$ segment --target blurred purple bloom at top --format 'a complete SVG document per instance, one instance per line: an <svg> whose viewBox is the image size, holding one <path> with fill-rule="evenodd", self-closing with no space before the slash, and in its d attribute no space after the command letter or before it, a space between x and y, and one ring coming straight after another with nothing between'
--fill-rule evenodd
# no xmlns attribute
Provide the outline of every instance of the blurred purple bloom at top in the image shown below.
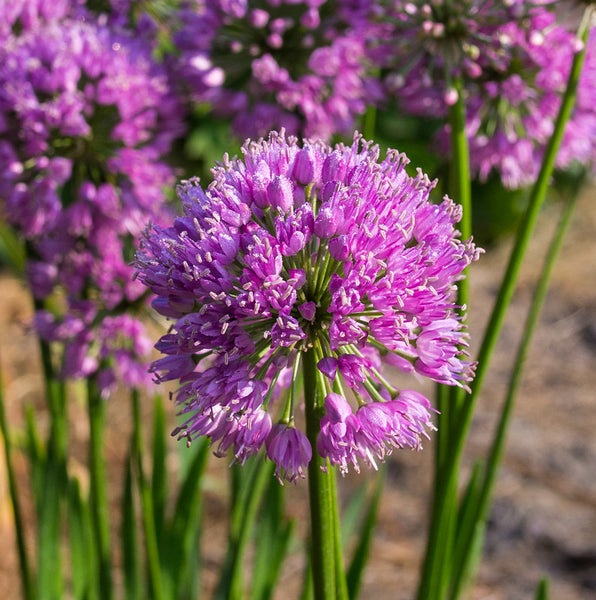
<svg viewBox="0 0 596 600"><path fill-rule="evenodd" d="M28 242L28 276L34 296L41 303L53 295L61 299L63 314L43 329L47 339L60 339L67 344L65 374L83 373L73 361L82 360L87 368L95 361L99 370L118 353L99 357L109 335L116 337L117 326L106 329L103 319L110 311L122 312L145 295L144 287L132 279L131 261L138 236L150 221L163 222L169 214L164 190L173 184L174 172L163 159L173 140L183 132L180 105L170 90L165 70L152 59L152 47L146 40L120 27L109 27L104 17L97 18L78 4L28 0L3 8L4 25L0 50L0 194L4 216ZM86 331L76 331L62 327L61 320L77 314ZM143 344L129 345L125 334L120 336L133 357ZM124 379L139 380L133 369L124 369ZM77 352L94 354L91 360L84 360ZM115 325L130 326L118 319Z"/></svg>
<svg viewBox="0 0 596 600"><path fill-rule="evenodd" d="M313 0L269 0L265 2L217 0L212 1L194 0L185 3L178 16L180 25L175 40L179 53L179 78L185 83L193 101L210 103L218 115L232 118L234 132L242 138L266 135L270 130L284 127L288 132L328 140L335 134L345 134L352 131L355 118L365 112L367 106L381 98L379 83L371 75L366 53L367 21L365 17L370 2L362 0L358 2Z"/></svg>
<svg viewBox="0 0 596 600"><path fill-rule="evenodd" d="M214 181L203 191L195 178L177 188L185 212L168 228L155 227L147 232L137 257L139 279L157 295L154 308L175 322L155 346L165 356L152 363L158 381L180 380L175 399L186 421L175 431L181 438L210 437L219 456L232 447L235 460L243 461L265 444L268 455L277 465L277 476L291 481L302 476L313 452L307 437L295 426L295 382L291 376L307 351L312 353L328 394L317 450L343 471L361 461L373 466L395 447L418 447L431 420L429 400L410 390L398 390L381 375L384 361L437 382L465 387L473 376L474 364L466 359L467 336L455 304L455 283L479 252L470 241L460 242L455 226L461 209L446 197L439 206L428 202L433 184L420 171L414 179L405 172L406 157L392 150L381 161L379 147L356 137L352 145L331 147L320 141L306 140L301 146L296 138L273 132L267 140L245 142L242 159L225 158L213 171ZM358 407L355 414L345 398L332 393L335 386L351 388Z"/></svg>
<svg viewBox="0 0 596 600"><path fill-rule="evenodd" d="M557 3L516 0L505 2L486 2L479 0L465 0L461 2L431 2L417 1L388 3L378 20L382 24L376 50L377 62L389 70L385 82L389 93L396 98L398 106L406 113L445 120L450 106L458 99L453 79L462 79L472 173L482 181L495 171L506 187L515 188L531 184L537 176L546 144L552 132L574 54L579 48L574 32L558 22L553 9ZM593 164L596 154L596 108L586 99L594 97L596 84L594 51L589 50L586 66L580 82L579 101L570 121L557 163L560 168L576 160L584 164ZM437 147L445 154L449 154L448 125L439 130Z"/></svg>

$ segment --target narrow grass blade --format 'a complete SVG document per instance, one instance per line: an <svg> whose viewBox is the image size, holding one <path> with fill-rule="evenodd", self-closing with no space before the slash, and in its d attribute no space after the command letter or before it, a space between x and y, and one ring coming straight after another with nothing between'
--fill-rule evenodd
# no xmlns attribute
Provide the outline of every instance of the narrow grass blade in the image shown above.
<svg viewBox="0 0 596 600"><path fill-rule="evenodd" d="M367 485L360 485L351 496L347 504L342 511L341 529L342 545L344 549L347 549L349 542L357 530L358 525L361 521L362 514L365 509L367 498Z"/></svg>
<svg viewBox="0 0 596 600"><path fill-rule="evenodd" d="M149 483L145 475L143 463L143 441L142 436L139 392L134 388L131 393L133 420L133 432L134 464L141 502L141 511L150 586L150 595L153 600L165 600L163 583L159 552L156 534L152 495Z"/></svg>
<svg viewBox="0 0 596 600"><path fill-rule="evenodd" d="M314 584L313 580L311 562L311 557L309 552L307 558L303 580L303 585L300 596L300 600L313 600L314 596Z"/></svg>
<svg viewBox="0 0 596 600"><path fill-rule="evenodd" d="M33 600L33 584L31 576L31 569L25 539L25 531L16 476L13 467L11 434L6 417L3 384L0 376L0 437L2 437L4 448L4 453L9 489L13 512L17 549L19 557L19 567L20 577L23 595L23 600ZM33 444L35 453L35 442Z"/></svg>
<svg viewBox="0 0 596 600"><path fill-rule="evenodd" d="M167 538L171 540L169 551L175 563L169 568L176 569L175 583L176 587L176 599L181 600L192 600L197 597L200 572L200 526L203 507L202 480L206 466L209 453L209 446L206 438L193 444L195 453L184 478L175 504L175 508ZM172 548L177 548L177 552L172 552Z"/></svg>
<svg viewBox="0 0 596 600"><path fill-rule="evenodd" d="M36 516L38 520L43 500L43 487L44 471L47 458L47 454L46 449L43 444L37 428L35 415L32 407L27 407L26 412L26 427L25 450L29 460L31 486L35 507Z"/></svg>
<svg viewBox="0 0 596 600"><path fill-rule="evenodd" d="M24 245L13 229L0 219L0 261L6 265L17 275L22 275L25 269L26 259L26 255Z"/></svg>

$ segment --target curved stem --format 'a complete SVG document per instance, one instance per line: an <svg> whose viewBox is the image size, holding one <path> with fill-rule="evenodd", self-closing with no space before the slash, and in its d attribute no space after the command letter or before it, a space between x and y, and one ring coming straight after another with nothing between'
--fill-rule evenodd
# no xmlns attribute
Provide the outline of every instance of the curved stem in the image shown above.
<svg viewBox="0 0 596 600"><path fill-rule="evenodd" d="M538 177L532 189L528 207L517 232L515 243L485 334L478 356L478 365L475 378L471 385L472 394L462 408L462 412L459 427L460 436L457 454L461 453L461 448L472 417L476 399L480 392L493 350L499 335L506 311L512 298L523 259L541 208L543 204L554 167L556 156L561 144L566 124L571 114L575 101L578 83L585 57L589 28L583 21L579 33L584 45L582 50L575 54L569 75L566 88L555 124L553 133L547 145Z"/></svg>

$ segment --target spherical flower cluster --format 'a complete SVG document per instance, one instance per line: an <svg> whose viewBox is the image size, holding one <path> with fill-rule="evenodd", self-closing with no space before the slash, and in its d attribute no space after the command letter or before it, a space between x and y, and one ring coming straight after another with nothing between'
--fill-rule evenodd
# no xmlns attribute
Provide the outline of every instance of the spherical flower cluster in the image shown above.
<svg viewBox="0 0 596 600"><path fill-rule="evenodd" d="M79 5L71 18L59 2L55 19L44 2L27 1L7 17L12 26L5 32L0 49L0 194L4 216L27 242L29 279L34 296L41 303L51 296L58 296L65 314L78 314L83 302L85 315L74 329L84 327L86 335L95 339L75 346L89 349L106 346L97 327L108 310L121 311L147 293L144 287L133 280L130 263L138 236L148 221L162 222L169 216L164 191L174 180L174 172L162 159L174 138L182 132L179 106L169 88L164 70L152 59L151 50L138 38L120 29L116 32L83 13ZM46 321L46 338L54 340L60 331L69 331L62 339L68 347L75 338L59 314L52 333ZM65 372L77 372L77 366L65 364ZM76 356L67 349L67 358Z"/></svg>
<svg viewBox="0 0 596 600"><path fill-rule="evenodd" d="M401 2L401 12L393 13L386 26L389 42L381 46L391 68L386 83L403 110L411 114L445 118L449 108L458 98L453 82L456 77L462 79L466 116L466 131L470 146L472 173L484 182L492 172L498 173L506 187L515 188L530 184L537 176L546 144L552 132L574 54L579 48L575 34L558 24L551 3L522 0L498 3L467 0L463 2ZM593 162L596 150L594 139L595 112L592 103L584 103L574 112L557 165L565 166L575 159L585 163ZM594 97L594 77L587 73L582 77L583 97ZM446 125L438 134L438 146L444 152L449 153L449 129Z"/></svg>
<svg viewBox="0 0 596 600"><path fill-rule="evenodd" d="M457 93L452 85L455 77L477 79L486 71L500 71L511 62L510 41L503 35L502 28L510 24L521 24L528 11L529 3L524 0L516 0L505 2L486 2L482 0L464 0L457 2L419 0L410 1L384 2L382 12L375 17L384 24L377 55L389 72L386 82L389 89L397 94L404 108L414 114L444 114L447 107L457 101Z"/></svg>
<svg viewBox="0 0 596 600"><path fill-rule="evenodd" d="M383 362L437 382L467 387L475 366L464 357L468 341L454 299L455 285L465 267L479 255L471 241L460 242L455 226L461 211L448 197L438 206L428 202L432 183L420 171L414 179L405 172L406 157L390 150L381 162L379 147L356 137L352 145L330 147L320 141L306 140L301 147L296 138L272 132L267 140L245 142L242 159L225 159L213 170L214 182L203 191L195 178L177 188L185 212L170 228L152 227L145 236L137 260L140 280L158 295L152 306L175 323L155 346L164 356L151 365L158 381L181 380L175 398L186 421L174 433L189 440L208 435L220 456L231 448L236 460L242 461L265 445L269 458L277 464L277 476L291 481L301 477L313 451L306 436L295 425L298 375L302 360L316 365L319 381L327 393L317 451L343 472L361 462L373 466L395 447L418 447L427 427L432 427L429 400L412 390L398 390L381 375ZM349 387L358 405L355 414L342 393Z"/></svg>
<svg viewBox="0 0 596 600"><path fill-rule="evenodd" d="M264 136L269 130L284 127L288 132L327 140L334 134L352 132L355 116L364 113L366 106L380 98L380 86L367 70L363 9L367 2L347 2L343 0L269 0L262 2L219 0L210 1L194 0L179 12L180 27L175 37L176 46L180 53L178 65L180 79L187 84L193 101L209 103L219 115L233 118L233 130L242 138Z"/></svg>

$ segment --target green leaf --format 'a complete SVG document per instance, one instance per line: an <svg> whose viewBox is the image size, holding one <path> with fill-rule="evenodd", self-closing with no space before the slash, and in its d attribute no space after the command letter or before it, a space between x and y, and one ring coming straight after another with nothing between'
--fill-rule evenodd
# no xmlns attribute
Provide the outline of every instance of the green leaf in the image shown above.
<svg viewBox="0 0 596 600"><path fill-rule="evenodd" d="M153 507L155 523L155 527L158 544L162 541L167 493L166 459L165 414L161 396L156 395L154 403L153 424L153 440L152 491Z"/></svg>
<svg viewBox="0 0 596 600"><path fill-rule="evenodd" d="M91 521L88 506L83 501L78 480L70 479L67 499L68 513L68 523L70 546L70 558L73 599L80 600L98 599L95 571L92 567L95 561L94 556L94 547L91 541Z"/></svg>
<svg viewBox="0 0 596 600"><path fill-rule="evenodd" d="M549 592L549 584L547 578L543 578L540 582L537 588L535 596L535 600L549 600L550 595Z"/></svg>
<svg viewBox="0 0 596 600"><path fill-rule="evenodd" d="M384 487L386 469L382 469L377 478L373 495L366 511L362 526L356 547L346 576L349 598L353 600L358 597L362 579L363 572L368 560L373 535L377 520L380 501Z"/></svg>
<svg viewBox="0 0 596 600"><path fill-rule="evenodd" d="M367 499L367 485L359 485L356 490L351 496L347 504L342 513L341 528L342 546L346 549L350 540L355 533L360 522Z"/></svg>
<svg viewBox="0 0 596 600"><path fill-rule="evenodd" d="M147 596L143 589L138 548L139 548L133 490L132 459L132 449L128 455L126 463L125 476L121 509L122 518L121 529L125 599L130 600L139 600Z"/></svg>
<svg viewBox="0 0 596 600"><path fill-rule="evenodd" d="M197 597L200 571L200 525L203 506L202 488L201 484L209 453L208 439L204 438L193 444L195 454L188 468L175 504L175 510L167 537L170 541L169 555L171 559L172 568L176 570L176 597L180 600L191 600ZM173 548L177 548L177 552L172 552Z"/></svg>
<svg viewBox="0 0 596 600"><path fill-rule="evenodd" d="M87 410L89 425L89 453L88 464L90 480L89 501L95 547L97 551L96 557L101 599L110 600L114 597L114 585L112 573L111 534L110 511L108 503L108 492L107 469L105 454L105 438L106 406L105 401L101 396L97 379L93 376L87 379Z"/></svg>
<svg viewBox="0 0 596 600"><path fill-rule="evenodd" d="M232 499L229 544L215 596L215 600L239 600L243 594L242 569L249 540L263 496L267 479L272 476L273 468L273 463L263 461L262 457L254 457L242 465L234 465L231 470L233 474L232 479Z"/></svg>
<svg viewBox="0 0 596 600"><path fill-rule="evenodd" d="M26 410L26 429L25 450L29 459L30 467L31 486L38 520L44 495L43 490L43 476L46 460L46 450L41 440L36 423L36 417L32 406L28 406Z"/></svg>
<svg viewBox="0 0 596 600"><path fill-rule="evenodd" d="M40 503L38 529L38 582L37 599L42 600L62 600L64 595L60 526L61 522L60 497L62 471L60 467L60 463L51 452L46 463L43 478L43 499Z"/></svg>
<svg viewBox="0 0 596 600"><path fill-rule="evenodd" d="M250 600L270 600L281 571L281 567L287 555L294 526L294 522L284 517L284 489L275 478L271 478L265 495L264 503L257 522L258 537L256 537L255 554L251 584Z"/></svg>
<svg viewBox="0 0 596 600"><path fill-rule="evenodd" d="M26 256L24 244L19 238L14 229L0 219L0 263L7 265L17 276L22 276L25 270Z"/></svg>
<svg viewBox="0 0 596 600"><path fill-rule="evenodd" d="M141 426L140 401L138 390L134 389L131 392L131 398L133 417L133 447L134 467L136 471L138 488L140 496L141 514L144 536L150 592L150 596L156 600L164 600L168 597L164 592L164 581L156 535L152 496L149 484L144 473L143 462L143 442Z"/></svg>
<svg viewBox="0 0 596 600"><path fill-rule="evenodd" d="M480 507L482 488L483 464L478 460L474 465L459 508L451 571L451 599L458 598L465 584L469 579L480 559L480 555L483 544L483 539L478 537L484 531L483 518Z"/></svg>

